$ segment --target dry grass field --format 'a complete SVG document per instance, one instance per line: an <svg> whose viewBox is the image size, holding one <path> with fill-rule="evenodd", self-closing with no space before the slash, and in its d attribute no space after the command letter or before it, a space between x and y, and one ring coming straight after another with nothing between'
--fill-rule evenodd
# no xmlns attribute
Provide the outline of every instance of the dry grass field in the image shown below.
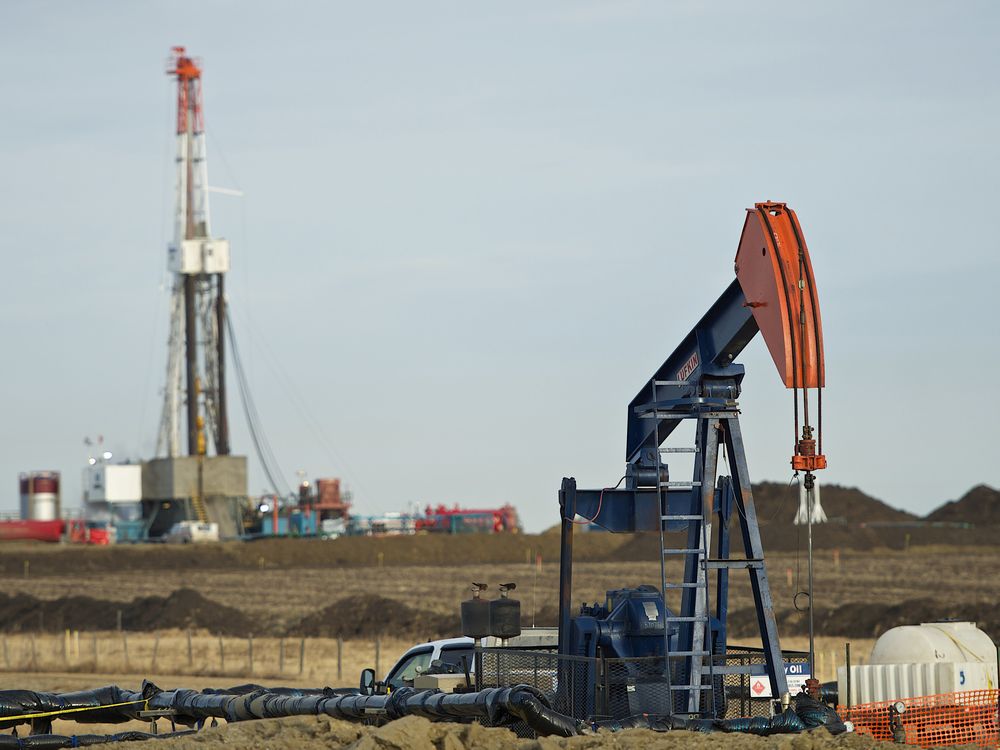
<svg viewBox="0 0 1000 750"><path fill-rule="evenodd" d="M4 683L11 684L9 674L46 673L57 675L76 674L90 686L94 685L91 675L100 674L133 680L148 679L162 687L171 681L172 686L188 686L186 681L178 684L177 678L207 678L216 687L248 682L314 687L356 685L362 668L377 666L386 671L413 642L383 637L361 640L343 640L319 638L239 638L215 636L204 632L156 631L149 633L67 631L61 635L37 634L1 634Z"/></svg>
<svg viewBox="0 0 1000 750"><path fill-rule="evenodd" d="M194 687L193 682L218 687L248 682L296 687L355 686L362 668L379 666L381 675L414 643L408 640L379 638L377 656L375 639L343 640L316 638L289 639L255 638L251 640L174 631L129 634L113 632L89 633L70 631L62 636L26 634L0 635L3 642L3 682L26 689L59 690L95 687L95 675L103 675L128 687L147 679L162 687ZM844 638L819 637L816 645L819 676L821 680L834 680L836 667L844 664ZM850 639L854 663L864 663L874 639ZM809 639L802 637L783 638L782 647L789 650L807 650ZM734 645L755 645L750 640L734 639ZM25 682L23 675L35 675Z"/></svg>

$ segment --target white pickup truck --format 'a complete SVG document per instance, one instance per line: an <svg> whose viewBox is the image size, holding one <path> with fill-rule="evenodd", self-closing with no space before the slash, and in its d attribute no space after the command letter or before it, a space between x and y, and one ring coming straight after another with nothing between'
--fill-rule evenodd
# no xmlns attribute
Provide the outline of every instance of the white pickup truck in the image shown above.
<svg viewBox="0 0 1000 750"><path fill-rule="evenodd" d="M217 523L190 521L182 521L174 524L162 538L165 543L185 543L218 542L220 538L219 527Z"/></svg>
<svg viewBox="0 0 1000 750"><path fill-rule="evenodd" d="M376 684L374 669L363 669L360 688L365 692L381 689L393 690L412 682L416 676L428 669L435 660L461 668L468 664L470 673L474 672L474 639L467 637L457 637L426 642L413 646L404 653L390 669L381 683ZM503 640L491 636L482 639L481 645L486 648L554 648L558 642L558 629L553 626L524 629L519 636Z"/></svg>

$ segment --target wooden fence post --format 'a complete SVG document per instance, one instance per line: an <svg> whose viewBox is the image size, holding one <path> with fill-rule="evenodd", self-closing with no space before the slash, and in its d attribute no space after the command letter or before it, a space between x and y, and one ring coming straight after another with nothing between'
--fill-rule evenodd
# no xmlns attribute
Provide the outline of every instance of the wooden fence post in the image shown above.
<svg viewBox="0 0 1000 750"><path fill-rule="evenodd" d="M192 636L191 631L189 628L186 632L187 640L187 646L188 668L193 667L193 659Z"/></svg>
<svg viewBox="0 0 1000 750"><path fill-rule="evenodd" d="M160 639L160 637L157 633L154 638L153 652L152 655L150 671L155 672L156 668L156 664Z"/></svg>
<svg viewBox="0 0 1000 750"><path fill-rule="evenodd" d="M342 637L337 637L337 677L338 681L342 679L342 657L343 641Z"/></svg>
<svg viewBox="0 0 1000 750"><path fill-rule="evenodd" d="M375 642L375 666L376 680L380 674L381 676L380 659L380 635L376 633Z"/></svg>
<svg viewBox="0 0 1000 750"><path fill-rule="evenodd" d="M224 645L223 641L223 637L220 633L219 638L220 667L220 672L224 672L225 670Z"/></svg>
<svg viewBox="0 0 1000 750"><path fill-rule="evenodd" d="M254 660L253 637L251 633L248 637L248 662L249 674L252 676L254 673Z"/></svg>
<svg viewBox="0 0 1000 750"><path fill-rule="evenodd" d="M299 675L302 675L304 671L305 639L303 636L300 641L299 660Z"/></svg>
<svg viewBox="0 0 1000 750"><path fill-rule="evenodd" d="M130 671L129 664L129 656L128 649L127 632L122 631L123 646L124 654L124 669L126 673Z"/></svg>

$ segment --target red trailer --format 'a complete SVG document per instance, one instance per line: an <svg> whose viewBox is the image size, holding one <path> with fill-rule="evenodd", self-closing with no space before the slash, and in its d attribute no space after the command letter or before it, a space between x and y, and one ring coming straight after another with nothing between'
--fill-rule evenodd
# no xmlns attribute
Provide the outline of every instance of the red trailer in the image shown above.
<svg viewBox="0 0 1000 750"><path fill-rule="evenodd" d="M507 504L499 508L485 509L477 509L463 508L457 505L450 509L440 503L437 507L426 506L423 517L418 517L415 522L416 531L444 533L516 533L521 530L518 515L514 506Z"/></svg>
<svg viewBox="0 0 1000 750"><path fill-rule="evenodd" d="M29 540L45 542L60 542L64 529L64 520L0 520L0 541Z"/></svg>

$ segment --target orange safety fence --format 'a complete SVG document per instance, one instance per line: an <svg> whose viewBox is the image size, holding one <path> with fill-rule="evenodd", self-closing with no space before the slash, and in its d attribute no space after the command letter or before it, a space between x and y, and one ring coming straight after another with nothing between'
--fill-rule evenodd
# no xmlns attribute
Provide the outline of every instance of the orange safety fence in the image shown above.
<svg viewBox="0 0 1000 750"><path fill-rule="evenodd" d="M890 724L891 718L890 706L900 701L906 708L898 717L907 744L928 748L933 747L969 745L985 748L998 748L998 690L976 690L901 699L897 701L874 702L850 707L838 706L837 711L841 718L854 723L856 733L870 736L877 740L893 742L894 738Z"/></svg>

